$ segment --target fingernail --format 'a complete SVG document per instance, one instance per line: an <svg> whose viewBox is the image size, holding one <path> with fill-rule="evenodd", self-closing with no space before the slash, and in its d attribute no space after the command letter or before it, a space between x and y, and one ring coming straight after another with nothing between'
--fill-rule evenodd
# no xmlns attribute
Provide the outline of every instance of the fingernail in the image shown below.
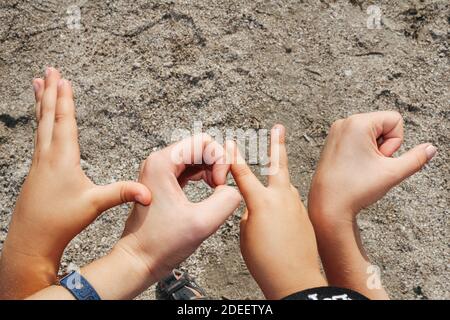
<svg viewBox="0 0 450 320"><path fill-rule="evenodd" d="M51 74L52 70L52 68L51 67L47 67L45 71L45 76L47 77Z"/></svg>
<svg viewBox="0 0 450 320"><path fill-rule="evenodd" d="M38 92L40 88L40 84L36 81L33 81L33 87L35 92Z"/></svg>
<svg viewBox="0 0 450 320"><path fill-rule="evenodd" d="M426 148L425 150L427 158L428 161L432 159L436 154L437 152L437 148L432 145L431 145L427 147Z"/></svg>
<svg viewBox="0 0 450 320"><path fill-rule="evenodd" d="M65 81L64 79L60 79L58 82L58 88L60 88L64 85Z"/></svg>

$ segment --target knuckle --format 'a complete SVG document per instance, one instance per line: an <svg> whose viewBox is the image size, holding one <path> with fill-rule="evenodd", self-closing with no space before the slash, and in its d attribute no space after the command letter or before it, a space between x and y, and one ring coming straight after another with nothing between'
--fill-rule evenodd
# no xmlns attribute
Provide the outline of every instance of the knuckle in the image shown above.
<svg viewBox="0 0 450 320"><path fill-rule="evenodd" d="M53 112L53 107L48 103L42 103L41 108L40 106L40 111L41 117Z"/></svg>
<svg viewBox="0 0 450 320"><path fill-rule="evenodd" d="M163 159L162 158L161 151L159 151L151 153L143 163L143 171L146 173L151 172L151 170L159 165Z"/></svg>
<svg viewBox="0 0 450 320"><path fill-rule="evenodd" d="M345 121L343 119L339 119L335 121L331 124L330 131L335 131L339 130L339 128L343 125L341 124Z"/></svg>
<svg viewBox="0 0 450 320"><path fill-rule="evenodd" d="M403 121L403 117L400 112L399 112L395 110L392 110L388 112L391 112L391 114L399 119L399 121Z"/></svg>
<svg viewBox="0 0 450 320"><path fill-rule="evenodd" d="M348 126L357 126L360 121L359 122L360 118L359 115L353 115L349 116L349 117L345 119L345 124Z"/></svg>
<svg viewBox="0 0 450 320"><path fill-rule="evenodd" d="M203 215L199 215L201 214L197 215L193 215L192 220L192 227L195 234L202 235L209 232L209 226L207 223L206 219L204 219Z"/></svg>
<svg viewBox="0 0 450 320"><path fill-rule="evenodd" d="M424 155L418 153L414 153L413 157L414 161L413 167L414 169L414 171L419 171L423 166L426 162L426 159Z"/></svg>
<svg viewBox="0 0 450 320"><path fill-rule="evenodd" d="M241 178L249 176L252 173L249 167L245 165L236 165L233 171L234 171L235 176Z"/></svg>
<svg viewBox="0 0 450 320"><path fill-rule="evenodd" d="M120 188L120 199L122 203L124 203L128 201L127 199L128 189L128 185L126 184L122 184Z"/></svg>
<svg viewBox="0 0 450 320"><path fill-rule="evenodd" d="M343 125L344 128L351 131L357 131L357 132L366 130L367 129L367 125L363 120L361 116L362 115L353 115L344 120Z"/></svg>
<svg viewBox="0 0 450 320"><path fill-rule="evenodd" d="M63 113L56 113L55 116L55 123L59 123L63 122L66 118L66 115Z"/></svg>

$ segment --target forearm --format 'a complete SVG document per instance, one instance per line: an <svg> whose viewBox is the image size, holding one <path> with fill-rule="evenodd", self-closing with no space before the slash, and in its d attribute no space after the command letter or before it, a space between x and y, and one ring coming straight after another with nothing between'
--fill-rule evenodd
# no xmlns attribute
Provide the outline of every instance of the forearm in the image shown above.
<svg viewBox="0 0 450 320"><path fill-rule="evenodd" d="M301 264L296 267L289 269L284 269L284 273L275 273L272 279L273 283L269 286L260 284L262 290L266 298L270 300L277 300L282 299L292 294L305 290L313 288L327 286L327 283L321 273L318 265L317 268L304 268Z"/></svg>
<svg viewBox="0 0 450 320"><path fill-rule="evenodd" d="M95 261L81 269L81 274L92 286L97 292L102 300L111 300L132 299L138 295L151 285L157 281L149 275L147 266L143 265L141 261L119 247L115 247L109 254ZM29 297L28 299L43 300L68 300L74 298L68 290L58 285L53 285L44 289Z"/></svg>
<svg viewBox="0 0 450 320"><path fill-rule="evenodd" d="M351 289L360 293L371 299L389 299L388 295L381 285L380 275L377 268L373 268L366 254L360 239L359 231L356 222L345 221L332 221L327 219L325 215L312 215L311 219L313 223L317 239L320 254L329 285Z"/></svg>

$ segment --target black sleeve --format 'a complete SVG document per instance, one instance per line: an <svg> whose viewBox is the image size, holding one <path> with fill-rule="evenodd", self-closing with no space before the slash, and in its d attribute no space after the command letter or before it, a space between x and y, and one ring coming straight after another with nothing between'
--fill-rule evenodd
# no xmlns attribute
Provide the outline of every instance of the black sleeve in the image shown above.
<svg viewBox="0 0 450 320"><path fill-rule="evenodd" d="M290 295L281 300L369 300L368 298L359 293L349 289L334 287L319 287L317 288L313 288L298 292Z"/></svg>

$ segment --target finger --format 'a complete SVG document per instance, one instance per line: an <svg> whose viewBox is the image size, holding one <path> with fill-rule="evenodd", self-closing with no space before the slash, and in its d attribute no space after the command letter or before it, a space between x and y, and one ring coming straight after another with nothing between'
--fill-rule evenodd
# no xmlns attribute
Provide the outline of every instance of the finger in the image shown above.
<svg viewBox="0 0 450 320"><path fill-rule="evenodd" d="M290 186L290 181L288 167L288 160L286 148L285 143L285 127L279 124L273 127L271 131L271 143L270 166L268 174L268 182L269 186Z"/></svg>
<svg viewBox="0 0 450 320"><path fill-rule="evenodd" d="M184 199L185 196L175 175L173 166L170 163L170 156L164 149L151 153L147 159L142 163L139 175L139 182L143 184L152 191L152 197L156 198L160 196L169 197L176 199Z"/></svg>
<svg viewBox="0 0 450 320"><path fill-rule="evenodd" d="M205 169L201 166L195 167L197 166L191 166L193 167L188 167L182 172L178 178L178 182L179 182L181 188L182 188L190 181L208 180L207 179ZM207 181L211 186L211 180Z"/></svg>
<svg viewBox="0 0 450 320"><path fill-rule="evenodd" d="M39 121L40 117L40 113L41 103L44 91L45 84L44 80L40 78L37 78L33 80L33 85L35 96L35 106L36 120Z"/></svg>
<svg viewBox="0 0 450 320"><path fill-rule="evenodd" d="M215 167L215 162L217 155L213 154L213 158L208 163L208 159L204 154L206 147L212 142L212 138L206 134L201 134L189 137L162 150L151 154L146 161L140 181L142 182L155 192L163 192L167 196L172 196L176 198L186 198L181 188L185 185L190 178L201 178L208 182L212 186L226 182L226 172L221 174L222 167ZM211 175L217 175L215 184L205 173L205 166L211 166L213 171ZM152 176L151 180L146 178Z"/></svg>
<svg viewBox="0 0 450 320"><path fill-rule="evenodd" d="M132 181L122 181L103 186L96 186L90 193L90 198L96 209L98 214L99 214L106 210L121 204L129 202L136 202L146 206L151 203L151 194L147 187L140 183Z"/></svg>
<svg viewBox="0 0 450 320"><path fill-rule="evenodd" d="M207 134L199 134L187 138L162 150L161 154L164 159L167 169L164 174L167 176L172 175L181 179L181 184L185 184L189 176L189 172L193 172L196 176L199 170L206 170L209 166L212 171L211 175L212 179L204 179L212 187L226 183L226 177L229 169L229 165L216 163L224 153L222 147ZM208 176L202 173L201 176L206 178ZM184 174L182 173L189 169L188 173Z"/></svg>
<svg viewBox="0 0 450 320"><path fill-rule="evenodd" d="M204 228L205 235L208 236L216 231L225 221L239 206L241 199L239 192L235 188L228 186L218 186L210 197L199 203L195 204L196 207L200 216L200 223Z"/></svg>
<svg viewBox="0 0 450 320"><path fill-rule="evenodd" d="M190 181L204 180L210 187L214 188L219 185L225 185L227 180L227 175L231 165L225 161L225 153L223 147L215 141L211 141L204 146L202 158L202 164L186 165L182 173L177 177L181 187L183 187Z"/></svg>
<svg viewBox="0 0 450 320"><path fill-rule="evenodd" d="M38 128L37 132L38 136L39 143L43 148L50 146L52 135L54 123L55 112L57 96L57 85L60 78L60 73L56 69L52 68L47 68L46 72L45 83L45 89L43 94L42 101L40 107L40 116Z"/></svg>
<svg viewBox="0 0 450 320"><path fill-rule="evenodd" d="M198 171L194 164L202 165L203 161L203 149L209 139L206 135L197 135L186 138L163 149L152 153L146 160L141 173L142 180L147 186L147 177L151 176L153 177L152 181L148 181L149 184L153 184L161 186L172 187L179 184L177 180L179 178L181 183L183 184L187 183L186 176L197 173ZM183 175L189 165L190 170Z"/></svg>
<svg viewBox="0 0 450 320"><path fill-rule="evenodd" d="M39 124L40 114L41 103L42 99L44 90L44 80L39 78L37 78L33 80L33 85L35 96L35 108L36 120ZM37 149L38 143L38 135L36 130L35 137L35 142L34 140L35 145L35 149Z"/></svg>
<svg viewBox="0 0 450 320"><path fill-rule="evenodd" d="M397 158L389 159L394 171L398 174L395 175L395 181L393 181L393 184L397 184L417 172L429 161L436 155L437 151L436 147L428 143L426 143L417 146Z"/></svg>
<svg viewBox="0 0 450 320"><path fill-rule="evenodd" d="M230 163L226 161L226 156L224 148L214 140L205 147L204 158L207 164L212 164L212 169L206 172L209 178L211 187L215 187L221 185L225 185L227 181L227 176L230 169Z"/></svg>
<svg viewBox="0 0 450 320"><path fill-rule="evenodd" d="M57 99L55 113L55 120L53 132L52 147L54 147L62 153L66 155L70 153L75 156L79 154L78 136L77 125L75 115L75 108L73 98L73 90L70 82L62 78L58 83L57 92Z"/></svg>
<svg viewBox="0 0 450 320"><path fill-rule="evenodd" d="M173 144L166 148L162 150L167 159L168 164L172 167L172 172L178 177L185 169L189 165L198 165L203 164L203 152L206 145L212 141L211 137L205 134L199 134L184 139L178 142Z"/></svg>
<svg viewBox="0 0 450 320"><path fill-rule="evenodd" d="M260 196L261 192L264 188L264 187L258 179L253 173L240 154L237 145L231 141L226 141L226 155L229 160L231 164L231 171L235 181L247 204L247 205L255 199Z"/></svg>
<svg viewBox="0 0 450 320"><path fill-rule="evenodd" d="M381 111L367 114L369 115L374 124L376 139L382 138L382 142L378 147L380 152L387 157L391 157L400 147L403 141L403 119L400 113L393 111Z"/></svg>

